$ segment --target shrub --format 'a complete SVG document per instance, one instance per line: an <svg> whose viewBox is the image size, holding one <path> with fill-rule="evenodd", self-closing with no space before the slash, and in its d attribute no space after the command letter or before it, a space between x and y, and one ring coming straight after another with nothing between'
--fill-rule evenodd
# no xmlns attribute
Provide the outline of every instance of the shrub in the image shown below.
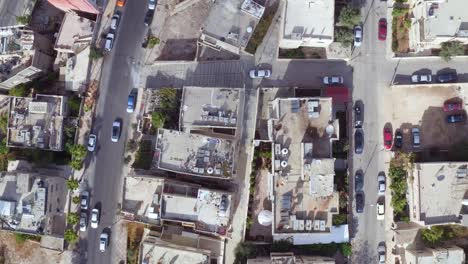
<svg viewBox="0 0 468 264"><path fill-rule="evenodd" d="M408 8L399 7L395 7L394 9L393 7L392 15L394 18L397 17L406 16L404 15L408 14L409 10Z"/></svg>
<svg viewBox="0 0 468 264"><path fill-rule="evenodd" d="M27 25L30 23L31 17L32 16L26 15L22 16L16 16L16 21L18 24Z"/></svg>
<svg viewBox="0 0 468 264"><path fill-rule="evenodd" d="M11 96L21 97L25 97L28 95L30 90L27 85L23 83L24 84L20 84L12 88L8 91L8 94Z"/></svg>
<svg viewBox="0 0 468 264"><path fill-rule="evenodd" d="M439 243L443 240L444 236L444 229L440 226L433 226L433 227L426 229L421 230L421 236L424 242L431 245L435 245Z"/></svg>
<svg viewBox="0 0 468 264"><path fill-rule="evenodd" d="M83 162L85 157L86 157L87 151L85 146L79 144L75 144L68 147L68 150L72 157L72 159L69 164L72 168L76 170L80 170L83 166Z"/></svg>
<svg viewBox="0 0 468 264"><path fill-rule="evenodd" d="M152 118L151 117L152 126L155 128L163 128L166 121L166 116L164 113L158 112L153 112L151 116Z"/></svg>
<svg viewBox="0 0 468 264"><path fill-rule="evenodd" d="M257 254L257 251L255 245L251 243L247 242L241 242L236 246L235 251L235 259L234 263L246 263L248 258L255 258Z"/></svg>
<svg viewBox="0 0 468 264"><path fill-rule="evenodd" d="M341 44L347 47L348 47L352 44L354 39L353 32L351 29L347 28L337 28L337 30L335 32L335 41L338 42L343 43Z"/></svg>
<svg viewBox="0 0 468 264"><path fill-rule="evenodd" d="M445 42L441 44L441 49L439 54L442 58L446 62L450 61L452 56L460 56L465 54L463 43L459 41L451 41L449 42Z"/></svg>
<svg viewBox="0 0 468 264"><path fill-rule="evenodd" d="M81 98L77 97L79 96L73 95L75 96L71 96L68 100L67 103L70 110L70 116L75 117L77 117L79 114L79 112L81 104Z"/></svg>
<svg viewBox="0 0 468 264"><path fill-rule="evenodd" d="M70 191L74 191L74 190L78 189L79 185L79 184L78 180L74 179L68 179L66 183L67 187Z"/></svg>
<svg viewBox="0 0 468 264"><path fill-rule="evenodd" d="M72 197L72 202L75 204L79 204L81 199L80 198L79 196L76 196Z"/></svg>
<svg viewBox="0 0 468 264"><path fill-rule="evenodd" d="M352 247L350 243L342 243L339 245L339 249L342 254L347 257L347 256L351 256L352 252Z"/></svg>
<svg viewBox="0 0 468 264"><path fill-rule="evenodd" d="M77 213L72 212L72 213L67 214L67 223L73 225L77 224L79 221L79 214Z"/></svg>
<svg viewBox="0 0 468 264"><path fill-rule="evenodd" d="M91 46L89 56L92 59L98 59L103 57L104 55L103 51L100 49L94 46Z"/></svg>
<svg viewBox="0 0 468 264"><path fill-rule="evenodd" d="M334 226L342 225L347 223L347 216L349 215L345 214L336 214L338 215L333 215L332 218L332 222Z"/></svg>
<svg viewBox="0 0 468 264"><path fill-rule="evenodd" d="M67 229L64 234L64 240L68 242L69 243L73 243L77 241L78 240L78 236L76 232L72 229Z"/></svg>
<svg viewBox="0 0 468 264"><path fill-rule="evenodd" d="M343 27L346 27L351 29L353 28L360 23L361 19L360 13L359 9L356 9L348 7L343 7L340 12L339 19L339 25Z"/></svg>
<svg viewBox="0 0 468 264"><path fill-rule="evenodd" d="M17 244L22 244L28 240L38 241L39 242L41 238L40 236L26 234L20 233L15 233L14 236L15 236L15 240Z"/></svg>
<svg viewBox="0 0 468 264"><path fill-rule="evenodd" d="M154 36L150 36L148 39L148 47L151 49L155 47L156 45L160 44L160 39Z"/></svg>
<svg viewBox="0 0 468 264"><path fill-rule="evenodd" d="M137 150L138 146L138 144L136 140L132 139L131 139L127 142L126 149L129 152L133 152Z"/></svg>

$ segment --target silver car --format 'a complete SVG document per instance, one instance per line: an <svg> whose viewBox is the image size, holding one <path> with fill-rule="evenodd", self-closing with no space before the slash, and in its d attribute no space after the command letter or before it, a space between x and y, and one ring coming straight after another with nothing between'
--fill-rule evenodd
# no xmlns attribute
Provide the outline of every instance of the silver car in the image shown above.
<svg viewBox="0 0 468 264"><path fill-rule="evenodd" d="M249 76L253 79L260 78L269 78L271 75L271 71L267 69L253 69L249 72Z"/></svg>
<svg viewBox="0 0 468 264"><path fill-rule="evenodd" d="M120 16L119 14L114 14L114 15L111 20L110 28L115 31L117 28L119 24Z"/></svg>
<svg viewBox="0 0 468 264"><path fill-rule="evenodd" d="M326 76L324 77L323 78L323 83L327 85L338 84L343 84L344 80L345 79L341 76Z"/></svg>
<svg viewBox="0 0 468 264"><path fill-rule="evenodd" d="M90 134L88 140L88 142L87 147L88 151L93 152L95 149L97 141L97 136L93 134Z"/></svg>
<svg viewBox="0 0 468 264"><path fill-rule="evenodd" d="M112 50L114 42L115 34L110 32L106 35L105 42L105 44L104 49L109 52L110 51Z"/></svg>
<svg viewBox="0 0 468 264"><path fill-rule="evenodd" d="M88 222L87 214L84 212L83 211L80 215L80 222L79 220L80 231L85 232L87 229L87 220Z"/></svg>
<svg viewBox="0 0 468 264"><path fill-rule="evenodd" d="M106 232L102 232L100 236L99 249L101 252L105 252L106 249L108 245L109 240L109 236Z"/></svg>
<svg viewBox="0 0 468 264"><path fill-rule="evenodd" d="M363 37L362 31L362 27L358 25L359 26L355 26L354 31L354 47L360 47L362 42L362 35Z"/></svg>
<svg viewBox="0 0 468 264"><path fill-rule="evenodd" d="M384 194L386 189L386 182L385 175L382 173L381 172L378 176L377 181L378 179L378 193L380 194Z"/></svg>
<svg viewBox="0 0 468 264"><path fill-rule="evenodd" d="M419 128L414 128L412 129L413 141L413 147L418 148L420 147L420 132Z"/></svg>
<svg viewBox="0 0 468 264"><path fill-rule="evenodd" d="M95 208L92 210L91 217L91 222L90 220L91 224L90 223L91 227L91 228L95 229L98 228L99 222L99 209Z"/></svg>
<svg viewBox="0 0 468 264"><path fill-rule="evenodd" d="M120 136L121 126L121 122L117 120L116 119L113 123L112 129L111 140L113 142L118 142Z"/></svg>

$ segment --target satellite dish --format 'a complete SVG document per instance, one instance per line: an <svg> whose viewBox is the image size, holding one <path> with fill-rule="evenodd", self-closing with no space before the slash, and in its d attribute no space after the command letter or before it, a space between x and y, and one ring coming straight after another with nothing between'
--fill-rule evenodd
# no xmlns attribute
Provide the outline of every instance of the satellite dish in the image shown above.
<svg viewBox="0 0 468 264"><path fill-rule="evenodd" d="M209 174L213 174L214 171L213 168L209 167L208 169L207 167L207 173Z"/></svg>
<svg viewBox="0 0 468 264"><path fill-rule="evenodd" d="M263 226L270 226L272 223L272 212L268 210L262 210L258 215L258 222Z"/></svg>
<svg viewBox="0 0 468 264"><path fill-rule="evenodd" d="M246 30L249 34L250 33L253 31L253 28L250 26L248 26Z"/></svg>
<svg viewBox="0 0 468 264"><path fill-rule="evenodd" d="M329 124L328 126L327 124L326 131L326 132L329 136L330 138L334 133L335 129L334 129L333 125Z"/></svg>
<svg viewBox="0 0 468 264"><path fill-rule="evenodd" d="M284 161L281 161L280 165L282 165L280 166L284 168L288 165L287 161L283 160Z"/></svg>
<svg viewBox="0 0 468 264"><path fill-rule="evenodd" d="M287 155L289 151L288 150L287 148L283 148L281 151L281 152L283 155Z"/></svg>

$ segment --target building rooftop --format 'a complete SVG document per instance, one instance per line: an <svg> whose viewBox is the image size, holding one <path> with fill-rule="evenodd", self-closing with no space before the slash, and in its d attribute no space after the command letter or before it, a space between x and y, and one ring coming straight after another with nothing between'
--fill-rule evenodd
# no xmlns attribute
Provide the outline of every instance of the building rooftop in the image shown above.
<svg viewBox="0 0 468 264"><path fill-rule="evenodd" d="M182 95L182 106L180 120L181 124L185 131L189 131L192 128L208 127L211 128L236 128L239 102L239 89L216 88L200 87L184 87Z"/></svg>
<svg viewBox="0 0 468 264"><path fill-rule="evenodd" d="M414 182L412 191L414 199L414 213L411 219L426 225L459 222L464 199L468 190L468 162L430 162L426 163L416 163L413 172Z"/></svg>
<svg viewBox="0 0 468 264"><path fill-rule="evenodd" d="M149 260L158 261L158 263L171 263L177 260L177 263L184 264L210 264L210 253L208 250L196 249L179 246L173 244L157 241L151 243L143 242L141 247L142 255L145 259ZM153 263L151 262L141 262L144 263Z"/></svg>
<svg viewBox="0 0 468 264"><path fill-rule="evenodd" d="M414 249L406 249L405 254L405 258L407 263L430 264L460 263L464 263L465 259L465 254L463 249L459 247L455 246L445 246L443 247L432 248Z"/></svg>
<svg viewBox="0 0 468 264"><path fill-rule="evenodd" d="M54 47L57 51L62 52L74 53L80 50L89 45L91 41L95 24L95 22L79 16L76 14L68 11L65 15L60 28L56 42Z"/></svg>
<svg viewBox="0 0 468 264"><path fill-rule="evenodd" d="M282 253L270 253L270 257L258 257L254 259L248 259L246 264L293 264L297 263L318 264L333 264L336 262L333 258L317 256L307 256L303 255L295 256L294 253L288 252Z"/></svg>
<svg viewBox="0 0 468 264"><path fill-rule="evenodd" d="M7 145L9 147L37 148L58 151L62 151L63 147L63 141L62 137L64 113L64 96L42 95L37 94L36 98L18 97L12 97L10 104L10 113L8 122Z"/></svg>
<svg viewBox="0 0 468 264"><path fill-rule="evenodd" d="M171 130L165 129L158 129L156 147L153 163L157 168L170 171L204 177L210 177L228 179L233 176L234 160L234 143L230 140Z"/></svg>

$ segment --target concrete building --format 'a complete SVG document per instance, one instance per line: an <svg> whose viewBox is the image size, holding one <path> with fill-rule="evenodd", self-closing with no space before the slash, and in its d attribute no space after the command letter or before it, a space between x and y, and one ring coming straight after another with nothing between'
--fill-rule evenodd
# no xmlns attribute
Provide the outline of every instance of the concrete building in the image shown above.
<svg viewBox="0 0 468 264"><path fill-rule="evenodd" d="M220 179L229 179L233 177L235 164L234 157L234 145L233 141L226 139L218 138L166 129L158 129L157 135L156 148L153 160L153 167L164 170L201 177L208 177Z"/></svg>
<svg viewBox="0 0 468 264"><path fill-rule="evenodd" d="M126 219L160 226L166 223L176 223L182 226L191 228L199 233L223 237L227 236L230 224L231 212L231 193L203 188L198 185L175 181L165 180L161 178L147 177L132 177L128 176L125 180L125 188L123 204L123 215Z"/></svg>
<svg viewBox="0 0 468 264"><path fill-rule="evenodd" d="M75 11L79 11L89 13L96 14L100 13L96 5L96 1L90 0L48 0L49 4L50 3L59 9L65 11L63 12Z"/></svg>
<svg viewBox="0 0 468 264"><path fill-rule="evenodd" d="M93 33L95 26L95 22L79 16L77 14L69 12L71 13L66 13L62 22L56 41L54 48L58 52L75 54L82 50L90 45L92 39Z"/></svg>
<svg viewBox="0 0 468 264"><path fill-rule="evenodd" d="M63 96L43 95L38 94L35 98L21 97L12 97L10 103L10 107L8 123L7 142L7 147L30 148L37 148L46 150L59 151L63 151L63 137L62 139L64 116L65 118L65 99Z"/></svg>
<svg viewBox="0 0 468 264"><path fill-rule="evenodd" d="M334 258L325 257L317 256L296 256L291 252L285 252L283 253L270 253L270 257L259 257L252 259L247 259L247 264L304 264L334 264L335 262Z"/></svg>
<svg viewBox="0 0 468 264"><path fill-rule="evenodd" d="M333 42L334 36L334 0L318 0L314 1L300 0L286 0L282 15L283 19L280 30L280 40L279 47L285 49L293 49L301 47L327 47Z"/></svg>
<svg viewBox="0 0 468 264"><path fill-rule="evenodd" d="M441 43L449 41L460 41L468 45L468 14L466 11L466 1L462 0L413 0L412 11L412 24L409 33L409 40L410 50L417 52L436 48L440 48Z"/></svg>
<svg viewBox="0 0 468 264"><path fill-rule="evenodd" d="M240 95L239 89L223 88L193 87L184 87L182 95L180 118L180 129L187 132L193 129L206 129L217 128L236 129Z"/></svg>
<svg viewBox="0 0 468 264"><path fill-rule="evenodd" d="M406 263L410 264L429 263L439 264L460 263L465 263L465 254L463 249L459 247L455 246L445 246L443 247L432 248L414 249L407 249L405 256Z"/></svg>

